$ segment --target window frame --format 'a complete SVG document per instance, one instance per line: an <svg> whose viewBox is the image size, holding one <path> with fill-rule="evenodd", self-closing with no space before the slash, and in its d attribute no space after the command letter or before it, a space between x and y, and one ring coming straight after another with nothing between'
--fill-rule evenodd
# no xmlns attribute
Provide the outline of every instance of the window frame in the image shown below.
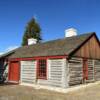
<svg viewBox="0 0 100 100"><path fill-rule="evenodd" d="M39 58L37 61L37 79L43 79L47 80L47 58ZM45 65L46 67L45 71L46 69L45 73L46 71L45 76L41 77L40 75L39 77L40 69L40 60L45 60L46 61Z"/></svg>

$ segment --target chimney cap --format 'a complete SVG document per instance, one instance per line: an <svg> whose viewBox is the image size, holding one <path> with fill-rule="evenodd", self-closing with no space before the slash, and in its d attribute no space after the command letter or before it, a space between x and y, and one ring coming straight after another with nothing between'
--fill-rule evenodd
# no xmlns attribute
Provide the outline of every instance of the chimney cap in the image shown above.
<svg viewBox="0 0 100 100"><path fill-rule="evenodd" d="M37 39L33 38L29 38L28 41L28 45L36 44L37 43Z"/></svg>
<svg viewBox="0 0 100 100"><path fill-rule="evenodd" d="M78 35L77 34L77 29L73 28L68 28L70 29L66 29L65 32L65 37L70 37Z"/></svg>

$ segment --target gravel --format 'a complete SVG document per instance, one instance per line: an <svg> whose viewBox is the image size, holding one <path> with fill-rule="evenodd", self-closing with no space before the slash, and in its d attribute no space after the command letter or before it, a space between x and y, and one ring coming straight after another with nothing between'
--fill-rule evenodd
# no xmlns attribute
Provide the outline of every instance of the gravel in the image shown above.
<svg viewBox="0 0 100 100"><path fill-rule="evenodd" d="M87 87L82 89L67 93L59 93L51 91L40 89L35 89L32 87L25 86L15 85L6 85L0 86L0 100L100 100L100 84L96 85L90 87Z"/></svg>

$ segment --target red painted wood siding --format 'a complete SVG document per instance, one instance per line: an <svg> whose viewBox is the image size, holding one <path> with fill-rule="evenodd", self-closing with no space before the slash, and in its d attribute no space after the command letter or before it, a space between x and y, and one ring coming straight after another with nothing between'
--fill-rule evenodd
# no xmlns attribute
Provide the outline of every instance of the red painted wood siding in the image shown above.
<svg viewBox="0 0 100 100"><path fill-rule="evenodd" d="M40 57L42 56L38 57L34 57L22 58L10 58L7 60L12 61L24 61L33 60L46 59L57 59L64 58L68 58L68 56L66 55L62 55L64 56L44 56Z"/></svg>

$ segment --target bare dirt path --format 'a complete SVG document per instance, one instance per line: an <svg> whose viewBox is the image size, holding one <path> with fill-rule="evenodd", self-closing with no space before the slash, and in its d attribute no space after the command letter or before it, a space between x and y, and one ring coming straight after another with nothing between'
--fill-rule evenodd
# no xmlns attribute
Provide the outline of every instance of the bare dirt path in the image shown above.
<svg viewBox="0 0 100 100"><path fill-rule="evenodd" d="M8 85L0 86L0 100L100 100L100 84L98 85L96 85L92 87L88 87L83 89L72 92L66 93L59 93L46 90L42 90L42 89L37 90L32 87L23 86L15 85Z"/></svg>

